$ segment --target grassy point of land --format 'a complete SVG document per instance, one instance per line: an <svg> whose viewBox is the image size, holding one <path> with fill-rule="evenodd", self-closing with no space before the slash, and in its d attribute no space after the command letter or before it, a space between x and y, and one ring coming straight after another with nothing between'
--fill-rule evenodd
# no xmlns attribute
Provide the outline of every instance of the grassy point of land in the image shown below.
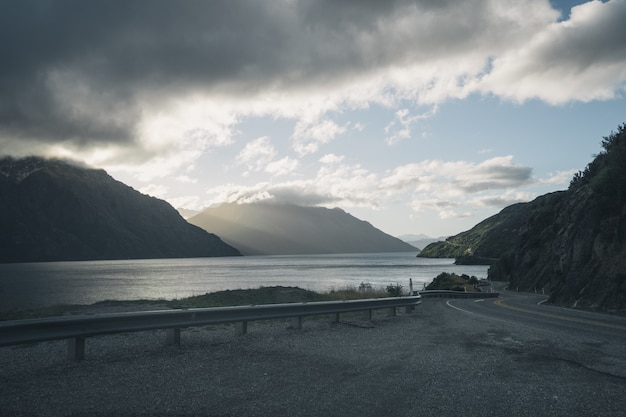
<svg viewBox="0 0 626 417"><path fill-rule="evenodd" d="M296 287L275 286L246 289L227 290L179 299L169 300L131 300L127 301L107 300L88 305L75 305L69 304L29 309L18 309L0 312L0 321L41 318L67 315L108 313L147 310L216 307L306 302L378 298L391 296L393 290L399 290L397 286L391 286L386 289L374 289L370 284L362 284L358 287L349 287L324 293L320 293Z"/></svg>

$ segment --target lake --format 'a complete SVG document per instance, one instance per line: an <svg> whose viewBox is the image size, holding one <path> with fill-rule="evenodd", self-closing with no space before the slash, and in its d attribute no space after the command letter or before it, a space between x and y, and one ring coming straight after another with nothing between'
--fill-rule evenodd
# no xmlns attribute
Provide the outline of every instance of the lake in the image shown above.
<svg viewBox="0 0 626 417"><path fill-rule="evenodd" d="M411 278L415 289L421 289L442 272L472 275L486 279L488 266L454 265L454 259L435 259L417 258L414 253L379 253L375 254L302 255L132 260L60 262L0 264L0 310L28 308L62 304L90 304L105 300L175 299L229 289L246 289L264 286L292 286L322 292L368 283L375 288L383 288L391 284L400 284L407 290Z"/></svg>

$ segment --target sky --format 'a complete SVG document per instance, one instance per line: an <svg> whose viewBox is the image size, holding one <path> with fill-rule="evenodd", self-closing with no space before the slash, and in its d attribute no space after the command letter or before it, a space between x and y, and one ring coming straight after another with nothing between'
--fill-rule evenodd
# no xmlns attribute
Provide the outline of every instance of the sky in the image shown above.
<svg viewBox="0 0 626 417"><path fill-rule="evenodd" d="M626 0L592 1L501 0L433 1L298 0L182 1L148 0L44 0L22 1L0 0L0 154L15 156L35 155L68 158L106 171L116 179L144 193L164 199L184 213L224 203L277 202L340 208L391 235L422 234L434 237L458 234L513 203L529 201L542 194L567 188L574 173L583 169L601 149L600 142L626 120Z"/></svg>

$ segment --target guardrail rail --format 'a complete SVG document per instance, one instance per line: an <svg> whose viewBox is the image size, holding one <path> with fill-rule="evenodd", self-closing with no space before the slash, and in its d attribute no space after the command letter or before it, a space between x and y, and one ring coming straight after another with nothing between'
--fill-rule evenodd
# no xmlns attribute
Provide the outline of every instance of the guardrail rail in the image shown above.
<svg viewBox="0 0 626 417"><path fill-rule="evenodd" d="M421 295L399 297L337 301L298 303L272 304L261 305L150 311L55 317L38 319L17 320L0 322L0 347L64 339L68 339L68 358L72 360L84 360L85 350L85 338L94 336L121 333L166 329L166 344L180 344L180 330L185 328L212 324L239 323L238 333L246 334L248 321L291 318L297 318L297 327L301 330L304 317L315 315L334 315L337 322L341 313L361 311L368 311L370 320L374 309L390 309L395 316L397 307L406 307L408 312L421 302Z"/></svg>
<svg viewBox="0 0 626 417"><path fill-rule="evenodd" d="M449 290L426 290L424 291L417 291L422 298L495 298L499 297L499 292L469 292Z"/></svg>

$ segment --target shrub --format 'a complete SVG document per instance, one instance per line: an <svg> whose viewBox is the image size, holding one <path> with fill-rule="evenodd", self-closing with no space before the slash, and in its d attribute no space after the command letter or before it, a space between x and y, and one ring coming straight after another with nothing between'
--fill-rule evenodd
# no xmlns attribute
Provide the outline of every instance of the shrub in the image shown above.
<svg viewBox="0 0 626 417"><path fill-rule="evenodd" d="M396 283L395 285L393 284L386 286L386 290L389 296L394 297L400 297L402 294L402 290L403 286L399 284Z"/></svg>

